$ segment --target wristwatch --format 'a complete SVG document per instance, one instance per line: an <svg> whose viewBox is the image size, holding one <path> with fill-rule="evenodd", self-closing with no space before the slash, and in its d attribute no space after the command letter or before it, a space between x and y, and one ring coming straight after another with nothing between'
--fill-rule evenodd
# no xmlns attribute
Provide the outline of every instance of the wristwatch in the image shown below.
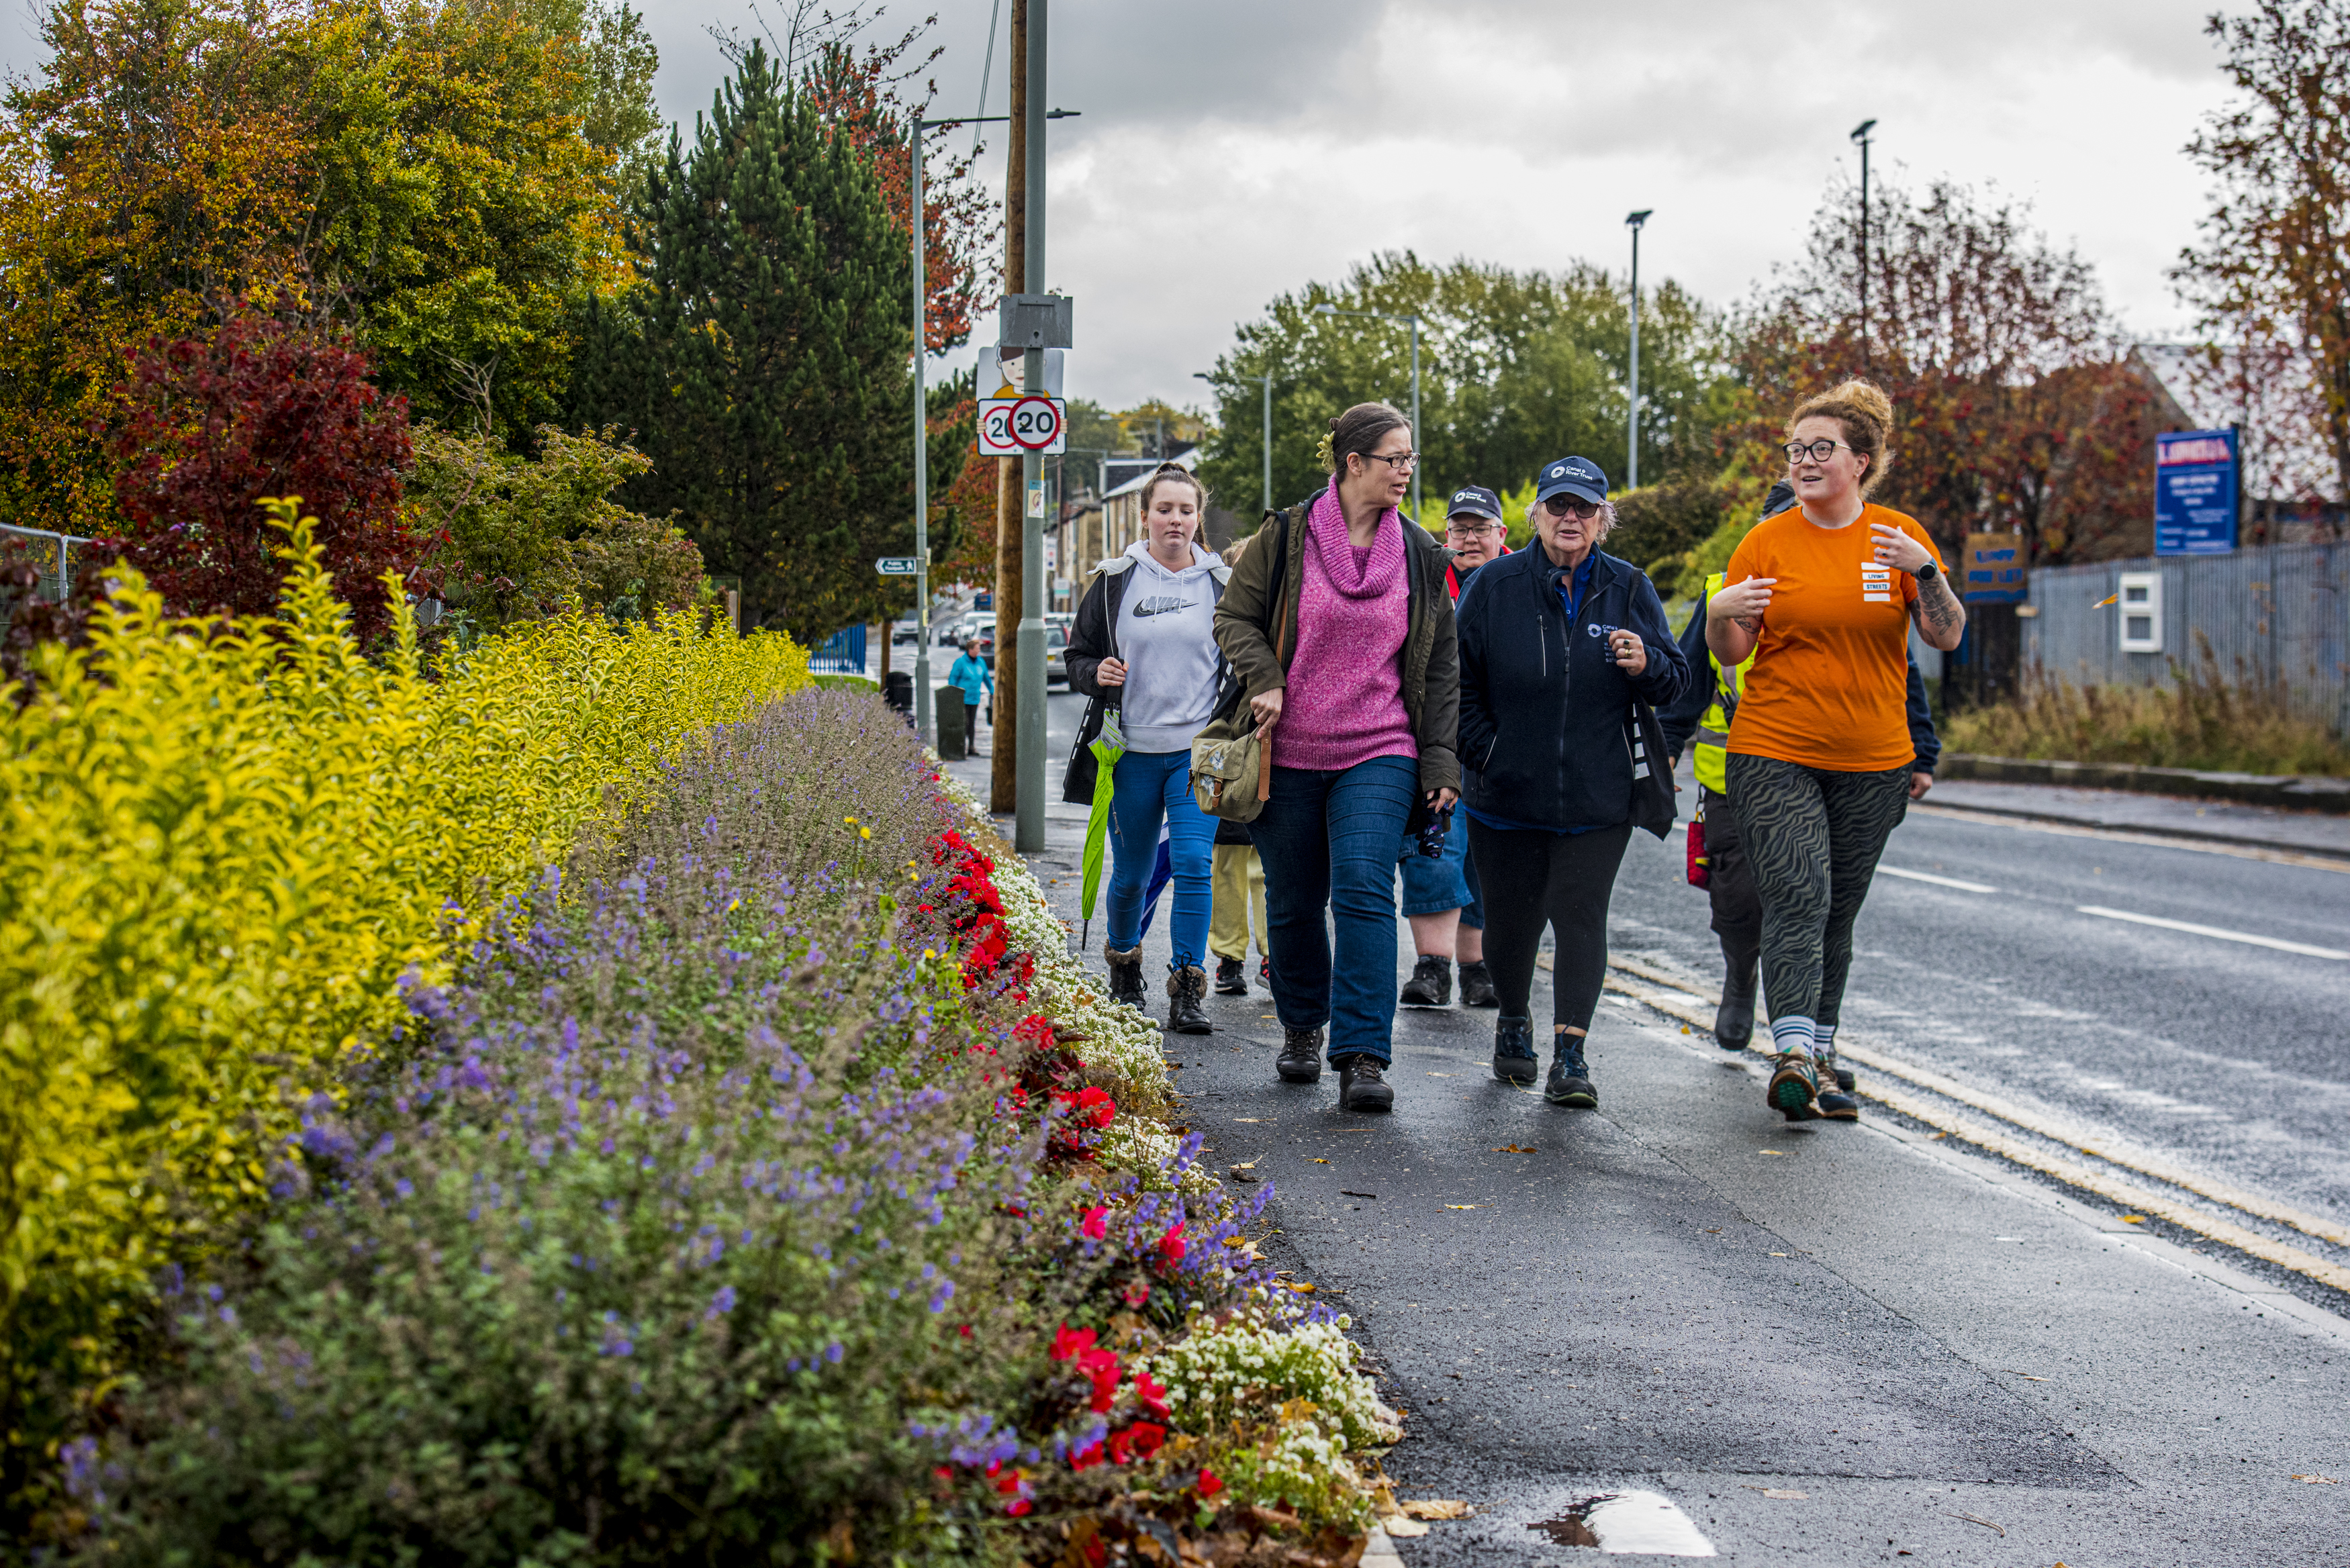
<svg viewBox="0 0 2350 1568"><path fill-rule="evenodd" d="M1939 567L1935 562L1929 560L1917 569L1913 576L1919 584L1930 581L1939 573Z"/></svg>

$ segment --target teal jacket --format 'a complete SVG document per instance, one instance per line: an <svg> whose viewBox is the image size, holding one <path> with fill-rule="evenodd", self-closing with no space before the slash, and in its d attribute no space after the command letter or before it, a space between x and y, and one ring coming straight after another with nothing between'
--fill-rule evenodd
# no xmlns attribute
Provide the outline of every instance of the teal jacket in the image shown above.
<svg viewBox="0 0 2350 1568"><path fill-rule="evenodd" d="M947 682L963 691L967 706L973 708L983 706L986 693L992 693L994 687L992 673L985 663L966 650L959 657L949 672Z"/></svg>

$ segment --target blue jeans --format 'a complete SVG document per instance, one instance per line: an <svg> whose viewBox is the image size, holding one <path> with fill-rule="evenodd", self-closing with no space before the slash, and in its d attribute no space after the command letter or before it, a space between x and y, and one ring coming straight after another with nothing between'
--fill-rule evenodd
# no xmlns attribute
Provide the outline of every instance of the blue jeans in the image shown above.
<svg viewBox="0 0 2350 1568"><path fill-rule="evenodd" d="M1190 751L1124 754L1115 766L1109 830L1113 864L1107 903L1107 939L1113 947L1128 950L1139 943L1144 894L1156 864L1161 819L1167 826L1173 909L1168 926L1175 969L1204 964L1211 905L1211 879L1214 824L1198 808L1189 784Z"/></svg>
<svg viewBox="0 0 2350 1568"><path fill-rule="evenodd" d="M1400 865L1403 887L1402 913L1408 917L1441 913L1455 909L1461 910L1460 925L1482 931L1486 922L1473 856L1470 855L1465 815L1456 805L1441 857L1430 857L1419 854L1416 837L1407 836L1402 840Z"/></svg>
<svg viewBox="0 0 2350 1568"><path fill-rule="evenodd" d="M1376 757L1338 773L1275 768L1270 795L1249 831L1264 866L1275 1012L1285 1029L1329 1027L1327 1054L1332 1061L1361 1052L1387 1064L1397 999L1396 850L1419 788L1417 763L1409 757ZM1336 929L1336 971L1326 908Z"/></svg>

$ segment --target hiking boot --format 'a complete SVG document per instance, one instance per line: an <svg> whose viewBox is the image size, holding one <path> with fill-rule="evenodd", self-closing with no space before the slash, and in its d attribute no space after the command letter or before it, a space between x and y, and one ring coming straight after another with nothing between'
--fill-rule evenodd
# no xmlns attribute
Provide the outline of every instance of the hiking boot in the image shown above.
<svg viewBox="0 0 2350 1568"><path fill-rule="evenodd" d="M1401 989L1399 1001L1403 1004L1420 1006L1442 1006L1450 1004L1451 990L1451 964L1447 959L1421 954L1417 959L1413 974Z"/></svg>
<svg viewBox="0 0 2350 1568"><path fill-rule="evenodd" d="M1205 971L1196 964L1171 970L1166 985L1170 1001L1168 1028L1171 1032L1188 1034L1204 1034L1212 1033L1212 1026L1201 1004L1206 994L1208 982Z"/></svg>
<svg viewBox="0 0 2350 1568"><path fill-rule="evenodd" d="M1492 1075L1496 1080L1515 1085L1532 1085L1539 1075L1540 1067L1533 1042L1531 1017L1502 1017L1498 1018L1492 1058Z"/></svg>
<svg viewBox="0 0 2350 1568"><path fill-rule="evenodd" d="M1713 1030L1719 1046L1726 1051L1744 1050L1752 1040L1755 1005L1756 963L1753 955L1744 955L1742 965L1735 957L1729 961Z"/></svg>
<svg viewBox="0 0 2350 1568"><path fill-rule="evenodd" d="M1284 1082L1307 1085L1317 1081L1322 1071L1322 1030L1316 1027L1305 1029L1284 1028L1283 1045L1275 1063L1277 1074Z"/></svg>
<svg viewBox="0 0 2350 1568"><path fill-rule="evenodd" d="M1117 950L1105 943L1104 955L1109 970L1111 1001L1142 1011L1146 1009L1146 992L1141 972L1139 946L1125 950Z"/></svg>
<svg viewBox="0 0 2350 1568"><path fill-rule="evenodd" d="M1219 959L1213 989L1219 995L1248 995L1248 985L1243 961L1238 958L1222 957Z"/></svg>
<svg viewBox="0 0 2350 1568"><path fill-rule="evenodd" d="M1829 1119L1858 1120L1859 1101L1853 1091L1855 1079L1850 1070L1838 1067L1835 1055L1832 1053L1816 1058L1818 1087L1814 1102L1820 1115Z"/></svg>
<svg viewBox="0 0 2350 1568"><path fill-rule="evenodd" d="M1560 1035L1557 1042L1555 1058L1543 1092L1547 1102L1573 1108L1596 1108L1597 1102L1596 1086L1592 1084L1584 1054L1583 1036Z"/></svg>
<svg viewBox="0 0 2350 1568"><path fill-rule="evenodd" d="M1383 1077L1384 1064L1366 1052L1348 1055L1336 1064L1340 1069L1339 1108L1345 1112L1387 1112L1392 1108L1394 1091Z"/></svg>
<svg viewBox="0 0 2350 1568"><path fill-rule="evenodd" d="M1463 1006L1474 1008L1498 1007L1499 999L1486 964L1482 961L1465 962L1459 965L1460 1000Z"/></svg>
<svg viewBox="0 0 2350 1568"><path fill-rule="evenodd" d="M1767 1103L1790 1121L1812 1120L1820 1114L1813 1103L1819 1088L1814 1059L1806 1053L1785 1053L1773 1057L1773 1073L1766 1092Z"/></svg>

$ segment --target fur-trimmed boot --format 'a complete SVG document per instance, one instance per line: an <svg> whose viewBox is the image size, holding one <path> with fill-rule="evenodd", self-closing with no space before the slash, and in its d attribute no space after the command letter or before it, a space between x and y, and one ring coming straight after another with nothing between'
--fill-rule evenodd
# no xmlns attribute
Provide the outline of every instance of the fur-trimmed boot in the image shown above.
<svg viewBox="0 0 2350 1568"><path fill-rule="evenodd" d="M1104 955L1109 970L1111 1001L1115 1003L1123 1003L1142 1012L1146 1006L1145 984L1141 973L1140 951L1139 944L1134 949L1119 950L1105 942Z"/></svg>
<svg viewBox="0 0 2350 1568"><path fill-rule="evenodd" d="M1208 979L1204 969L1196 964L1171 970L1167 981L1167 992L1170 1003L1167 1027L1171 1032L1189 1034L1205 1034L1212 1032L1212 1026L1201 1004L1207 992Z"/></svg>

